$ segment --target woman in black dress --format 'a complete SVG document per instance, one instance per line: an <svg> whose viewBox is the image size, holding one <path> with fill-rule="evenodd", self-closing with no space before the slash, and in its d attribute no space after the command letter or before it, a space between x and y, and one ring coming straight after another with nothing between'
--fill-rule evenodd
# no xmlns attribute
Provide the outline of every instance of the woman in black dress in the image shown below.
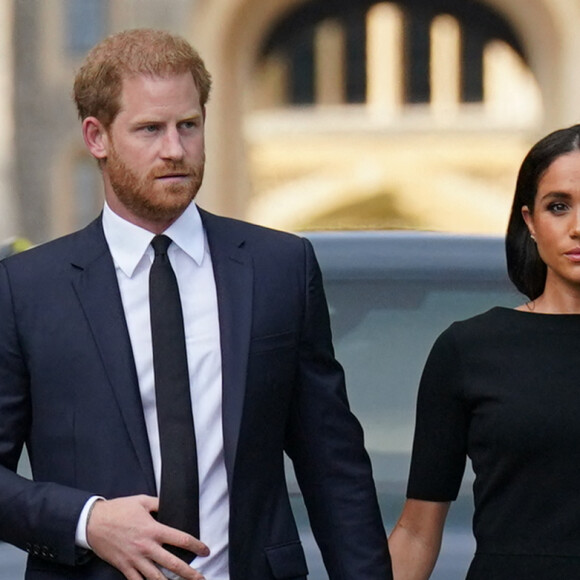
<svg viewBox="0 0 580 580"><path fill-rule="evenodd" d="M530 301L514 309L497 307L471 319L453 324L437 339L426 363L419 390L415 435L407 495L403 512L389 539L395 580L427 580L436 562L448 507L458 494L467 456L471 460L476 477L473 485L475 509L473 526L477 549L467 576L468 580L580 580L580 125L550 133L533 147L524 160L519 173L506 239L508 273L513 283Z"/></svg>

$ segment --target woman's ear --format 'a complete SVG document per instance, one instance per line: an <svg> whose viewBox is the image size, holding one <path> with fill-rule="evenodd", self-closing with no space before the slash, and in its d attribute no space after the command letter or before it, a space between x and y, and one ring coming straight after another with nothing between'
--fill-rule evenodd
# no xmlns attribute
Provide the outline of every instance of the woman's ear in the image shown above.
<svg viewBox="0 0 580 580"><path fill-rule="evenodd" d="M109 141L108 133L100 121L95 117L88 117L83 120L82 129L83 137L86 145L90 153L99 161L106 159L108 155Z"/></svg>
<svg viewBox="0 0 580 580"><path fill-rule="evenodd" d="M523 205L521 209L522 216L528 228L531 237L535 242L535 233L533 225L533 217L532 213L527 205Z"/></svg>

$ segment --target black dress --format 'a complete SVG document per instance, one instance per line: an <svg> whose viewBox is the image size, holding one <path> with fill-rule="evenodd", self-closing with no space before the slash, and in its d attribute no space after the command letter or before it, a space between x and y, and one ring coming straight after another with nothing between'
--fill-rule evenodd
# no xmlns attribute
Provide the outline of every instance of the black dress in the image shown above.
<svg viewBox="0 0 580 580"><path fill-rule="evenodd" d="M475 474L474 491L475 511L473 525L477 546L476 554L467 576L468 580L580 580L580 315L546 315L495 307L488 312L463 322L455 323L438 338L426 363L419 391L415 437L407 497L435 501L450 501L457 497L467 455L471 460Z"/></svg>

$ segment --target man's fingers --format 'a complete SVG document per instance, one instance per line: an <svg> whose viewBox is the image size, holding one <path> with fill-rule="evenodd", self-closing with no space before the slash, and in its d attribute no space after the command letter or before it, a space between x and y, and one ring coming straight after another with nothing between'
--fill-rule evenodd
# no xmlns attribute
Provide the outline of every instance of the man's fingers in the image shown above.
<svg viewBox="0 0 580 580"><path fill-rule="evenodd" d="M190 562L185 562L168 550L160 546L154 553L150 555L151 559L164 569L173 572L185 580L203 580L203 576L190 566ZM165 526L159 538L163 545L171 545L195 554L200 557L208 556L210 552L209 548L202 542L196 538L190 535L170 527ZM192 565L195 566L195 559Z"/></svg>
<svg viewBox="0 0 580 580"><path fill-rule="evenodd" d="M198 556L205 557L209 555L210 553L209 547L196 538L183 532L167 527L162 539L162 544L168 544L192 552Z"/></svg>
<svg viewBox="0 0 580 580"><path fill-rule="evenodd" d="M146 495L135 496L141 501L143 506L150 512L157 512L159 508L159 499L160 498Z"/></svg>
<svg viewBox="0 0 580 580"><path fill-rule="evenodd" d="M190 561L186 562L165 548L169 545L182 549L202 557L208 556L210 552L209 547L195 537L191 535L171 527L159 523L159 532L156 536L156 544L153 550L148 554L148 558L163 570L177 575L166 574L170 578L180 578L184 580L204 580L204 576L195 570L195 560L192 562L194 567L190 566Z"/></svg>
<svg viewBox="0 0 580 580"><path fill-rule="evenodd" d="M194 568L196 560L193 561L193 568L188 561L187 563L163 547L159 546L150 555L151 560L165 573L168 578L179 578L185 580L204 580L204 576ZM202 543L190 537L196 542L183 542L183 544L188 546L186 549L191 552L193 545Z"/></svg>
<svg viewBox="0 0 580 580"><path fill-rule="evenodd" d="M158 565L151 561L146 561L140 566L139 575L139 580L141 580L144 578L147 580L167 580L167 577L159 567ZM192 580L188 577L183 577L187 580ZM193 580L199 580L197 577Z"/></svg>
<svg viewBox="0 0 580 580"><path fill-rule="evenodd" d="M184 580L205 580L204 576L189 564L170 554L171 558L167 558L165 565L157 564L158 568L163 571L165 578Z"/></svg>
<svg viewBox="0 0 580 580"><path fill-rule="evenodd" d="M94 552L120 570L128 580L165 580L160 568L173 572L184 580L203 580L203 576L191 566L164 548L164 545L172 545L202 557L209 556L209 548L198 539L184 532L160 523L151 514L158 510L158 498L142 495L105 501L98 500L87 523L87 537Z"/></svg>

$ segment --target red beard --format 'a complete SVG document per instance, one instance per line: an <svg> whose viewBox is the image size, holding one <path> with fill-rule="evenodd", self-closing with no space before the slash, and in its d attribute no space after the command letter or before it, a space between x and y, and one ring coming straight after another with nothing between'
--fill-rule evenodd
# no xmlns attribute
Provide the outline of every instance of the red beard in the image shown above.
<svg viewBox="0 0 580 580"><path fill-rule="evenodd" d="M167 162L164 166L153 169L148 174L141 178L131 170L119 156L112 146L106 161L107 173L112 187L121 204L137 217L152 222L164 222L171 221L179 217L195 197L201 185L203 179L205 158L197 165L188 165L182 162ZM187 175L187 179L181 183L164 183L158 178L172 174Z"/></svg>

